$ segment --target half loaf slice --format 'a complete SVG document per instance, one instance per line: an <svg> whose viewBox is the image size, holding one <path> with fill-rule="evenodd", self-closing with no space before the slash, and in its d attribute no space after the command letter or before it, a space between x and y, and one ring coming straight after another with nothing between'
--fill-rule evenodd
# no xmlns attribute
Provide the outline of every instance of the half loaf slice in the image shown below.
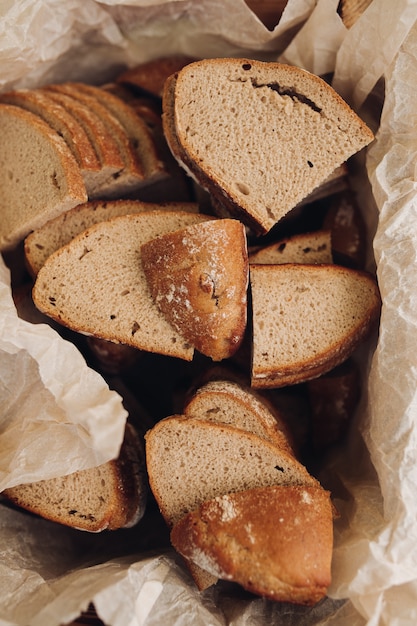
<svg viewBox="0 0 417 626"><path fill-rule="evenodd" d="M181 554L219 578L236 582L249 591L272 600L308 605L314 605L324 597L331 580L331 565L333 541L333 515L329 492L319 487L289 485L258 488L227 494L205 502L178 522L171 531L171 543Z"/></svg>
<svg viewBox="0 0 417 626"><path fill-rule="evenodd" d="M142 265L153 299L169 323L192 345L200 352L216 361L229 357L235 353L242 341L246 327L247 309L248 266L246 238L244 226L236 220L224 220L218 219L188 226L180 230L162 235L142 245L141 252Z"/></svg>
<svg viewBox="0 0 417 626"><path fill-rule="evenodd" d="M251 384L255 388L280 387L312 379L328 371L345 360L368 334L378 319L380 308L380 296L376 282L370 274L334 265L317 265L287 264L283 265L251 265L250 276L252 303L253 346Z"/></svg>
<svg viewBox="0 0 417 626"><path fill-rule="evenodd" d="M211 219L200 214L177 211L148 211L141 213L121 216L95 225L83 232L49 257L39 272L33 290L34 304L44 313L58 322L78 332L89 334L118 343L124 343L146 351L155 352L188 360L192 359L194 351L165 319L152 299L142 267L140 249L142 244L162 233L172 231L188 225Z"/></svg>
<svg viewBox="0 0 417 626"><path fill-rule="evenodd" d="M96 467L80 471L64 476L8 488L2 492L3 496L18 506L49 520L81 530L92 532L98 532L106 529L111 530L132 526L138 522L144 514L148 490L142 444L132 427L128 423L124 440L118 458Z"/></svg>
<svg viewBox="0 0 417 626"><path fill-rule="evenodd" d="M204 187L224 201L227 207L257 232L267 232L290 210L298 204L350 157L372 141L373 135L369 129L328 84L319 78L301 69L283 64L229 58L197 61L186 66L171 78L163 99L165 121L171 135L175 134L180 150L186 155L185 164Z"/></svg>
<svg viewBox="0 0 417 626"><path fill-rule="evenodd" d="M166 210L198 212L198 207L196 203L174 203L156 204L126 199L121 200L96 200L81 204L49 221L26 237L24 246L26 262L31 273L34 277L50 255L64 245L68 243L76 236L91 226L118 216L154 210Z"/></svg>
<svg viewBox="0 0 417 626"><path fill-rule="evenodd" d="M0 250L12 248L32 230L41 226L48 220L65 211L87 200L86 188L78 165L75 158L62 137L43 120L33 113L12 105L0 104L0 214Z"/></svg>

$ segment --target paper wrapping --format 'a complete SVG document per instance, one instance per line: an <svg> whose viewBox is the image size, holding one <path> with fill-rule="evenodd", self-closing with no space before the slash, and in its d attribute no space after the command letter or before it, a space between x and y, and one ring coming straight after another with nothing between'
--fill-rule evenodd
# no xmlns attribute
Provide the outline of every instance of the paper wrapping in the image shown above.
<svg viewBox="0 0 417 626"><path fill-rule="evenodd" d="M383 302L379 335L364 354L364 374L369 380L349 441L336 459L330 459L326 472L333 478L340 517L336 522L332 580L328 598L312 610L245 598L220 585L199 595L173 552L148 553L141 541L141 526L121 538L121 549L115 548L120 533L91 536L3 507L0 512L0 623L5 626L51 626L67 623L93 602L99 615L107 625L211 624L215 625L314 624L357 626L364 624L412 624L417 616L417 521L414 487L417 483L416 324L415 288L417 267L416 198L415 78L417 67L417 4L410 0L375 0L348 32L337 14L337 0L290 0L275 29L269 31L242 0L164 2L71 0L15 1L0 6L0 90L34 86L58 80L84 80L99 83L112 78L118 69L164 54L181 53L199 57L242 55L294 63L316 73L334 73L334 85L359 113L373 121L368 98L375 86L385 80L385 98L379 127L356 184L364 206L364 216L374 237L369 262L375 261ZM119 395L109 390L102 378L87 367L76 348L64 340L51 328L19 320L12 301L7 268L0 264L0 378L2 405L0 416L0 488L25 480L33 480L94 465L117 454L126 417Z"/></svg>

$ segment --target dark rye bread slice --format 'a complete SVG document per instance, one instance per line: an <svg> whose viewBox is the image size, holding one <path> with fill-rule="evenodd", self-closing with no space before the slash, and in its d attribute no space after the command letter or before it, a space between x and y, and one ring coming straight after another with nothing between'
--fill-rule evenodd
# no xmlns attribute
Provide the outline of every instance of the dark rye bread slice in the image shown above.
<svg viewBox="0 0 417 626"><path fill-rule="evenodd" d="M198 508L187 515L174 526L170 535L173 546L183 556L219 578L239 583L248 591L275 601L314 605L325 596L331 581L331 566L333 543L333 512L329 492L319 487L286 485L263 487L223 495L202 503Z"/></svg>
<svg viewBox="0 0 417 626"><path fill-rule="evenodd" d="M32 230L41 226L48 220L86 200L87 196L84 182L78 164L63 138L43 120L31 112L12 105L0 104L0 214L0 250L12 249Z"/></svg>
<svg viewBox="0 0 417 626"><path fill-rule="evenodd" d="M162 233L176 230L185 226L212 219L208 216L188 212L174 211L148 211L114 218L95 225L83 232L50 256L37 275L33 291L33 299L37 308L56 321L76 331L118 343L123 343L144 350L188 360L192 359L194 351L165 319L152 299L141 264L141 245Z"/></svg>
<svg viewBox="0 0 417 626"><path fill-rule="evenodd" d="M246 328L247 312L248 265L246 237L244 227L238 220L215 219L202 223L188 226L176 231L162 235L142 245L141 256L144 272L154 301L167 320L185 340L201 353L217 361L230 357L236 352L242 342Z"/></svg>
<svg viewBox="0 0 417 626"><path fill-rule="evenodd" d="M210 59L189 64L171 78L163 100L164 116L174 118L168 123L181 149L183 161L203 186L225 203L226 207L257 232L267 232L289 211L299 203L350 157L372 141L374 135L332 88L321 79L299 68L276 63L268 63L243 59ZM271 158L275 166L270 168Z"/></svg>
<svg viewBox="0 0 417 626"><path fill-rule="evenodd" d="M293 263L316 264L324 263L329 264L333 262L332 253L332 249L331 234L330 230L321 230L313 232L305 233L300 233L265 246L249 249L249 263L254 264L278 264Z"/></svg>
<svg viewBox="0 0 417 626"><path fill-rule="evenodd" d="M250 265L250 281L252 301L252 325L253 329L251 383L254 388L282 387L312 379L330 370L348 358L361 341L365 339L378 320L381 301L377 284L371 274L335 265L286 264L282 265Z"/></svg>
<svg viewBox="0 0 417 626"><path fill-rule="evenodd" d="M99 200L91 201L81 204L49 221L26 237L24 244L25 259L29 270L32 276L36 276L38 272L50 255L64 245L68 243L76 236L94 224L106 221L114 217L153 210L198 212L198 207L196 203L158 203L142 202L138 200L120 199L122 200Z"/></svg>
<svg viewBox="0 0 417 626"><path fill-rule="evenodd" d="M2 491L3 496L18 506L51 521L89 532L99 532L105 530L114 530L133 526L141 519L145 511L148 490L142 442L129 424L126 428L125 437L118 458L96 467L80 471L64 476L16 486Z"/></svg>

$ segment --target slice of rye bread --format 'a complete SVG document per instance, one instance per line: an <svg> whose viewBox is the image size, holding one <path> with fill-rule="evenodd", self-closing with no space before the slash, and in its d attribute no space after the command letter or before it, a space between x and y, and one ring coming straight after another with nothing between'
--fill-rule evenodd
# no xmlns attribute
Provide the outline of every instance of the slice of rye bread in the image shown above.
<svg viewBox="0 0 417 626"><path fill-rule="evenodd" d="M56 102L46 94L34 89L22 89L0 94L0 102L11 104L28 110L38 115L43 119L62 136L74 155L79 165L88 191L90 177L100 169L100 162L88 136L83 127L64 107Z"/></svg>
<svg viewBox="0 0 417 626"><path fill-rule="evenodd" d="M116 144L120 152L124 165L122 169L116 177L100 188L100 193L105 197L122 197L135 191L142 186L145 178L144 167L137 153L134 149L125 128L109 109L102 104L97 98L79 89L76 84L72 83L51 84L46 89L56 92L65 94L88 107L101 121L106 129L108 134Z"/></svg>
<svg viewBox="0 0 417 626"><path fill-rule="evenodd" d="M164 117L174 116L170 125L182 152L187 154L186 165L203 186L226 203L227 207L258 233L268 232L284 215L298 204L346 160L372 141L373 133L329 85L318 77L298 68L276 63L268 63L243 59L210 59L189 64L172 77L163 99ZM269 167L272 158L276 167Z"/></svg>
<svg viewBox="0 0 417 626"><path fill-rule="evenodd" d="M197 419L190 419L183 415L175 415L162 420L146 433L145 440L147 469L151 489L161 512L169 528L173 527L178 521L205 501L228 493L256 487L279 484L318 485L318 481L289 453L252 433L230 426ZM215 583L217 578L197 565L187 561L188 567L200 591Z"/></svg>
<svg viewBox="0 0 417 626"><path fill-rule="evenodd" d="M182 211L148 211L114 218L95 225L83 232L50 256L39 272L34 285L33 298L37 308L56 321L76 331L119 343L124 343L146 351L154 352L191 361L194 351L165 319L152 299L142 267L140 249L142 244L164 232L169 232L191 224L213 219L209 216Z"/></svg>
<svg viewBox="0 0 417 626"><path fill-rule="evenodd" d="M287 485L263 487L223 495L205 502L178 522L173 528L170 535L172 544L180 554L219 578L239 583L248 591L276 601L313 605L323 599L331 582L331 566L333 543L333 511L329 492L320 487Z"/></svg>
<svg viewBox="0 0 417 626"><path fill-rule="evenodd" d="M367 273L335 265L318 265L286 264L282 265L250 265L250 280L252 303L252 325L253 329L251 383L254 388L280 387L302 382L316 377L328 371L348 358L361 341L366 338L376 323L379 315L381 302L377 284L373 277Z"/></svg>
<svg viewBox="0 0 417 626"><path fill-rule="evenodd" d="M0 132L2 140L0 146L0 212L2 217L0 227L0 251L13 248L32 230L41 226L48 220L78 204L85 202L87 198L86 189L78 164L63 138L43 120L31 112L12 105L0 104Z"/></svg>
<svg viewBox="0 0 417 626"><path fill-rule="evenodd" d="M94 199L106 184L113 183L123 169L125 164L119 147L101 119L92 109L81 102L64 93L57 92L45 87L40 90L68 111L83 127L96 152L100 162L101 167L90 187L89 192L89 199Z"/></svg>
<svg viewBox="0 0 417 626"><path fill-rule="evenodd" d="M195 418L233 426L253 433L261 437L291 453L293 452L287 427L284 421L277 411L272 408L262 397L249 387L227 380L213 380L198 388L185 404L184 415L188 418Z"/></svg>
<svg viewBox="0 0 417 626"><path fill-rule="evenodd" d="M75 90L97 99L119 122L124 128L131 143L133 149L143 167L145 178L147 182L156 180L162 178L165 174L164 164L159 158L154 139L148 125L146 123L138 113L136 109L125 102L120 98L104 89L82 83L71 83Z"/></svg>
<svg viewBox="0 0 417 626"><path fill-rule="evenodd" d="M116 79L117 84L124 86L134 93L140 93L144 92L157 98L162 98L165 80L172 74L183 68L186 65L197 59L183 55L175 55L177 56L162 57L146 62L137 65L122 72Z"/></svg>
<svg viewBox="0 0 417 626"><path fill-rule="evenodd" d="M248 266L246 236L243 225L236 220L215 219L204 223L194 224L160 236L143 244L141 248L142 265L154 301L167 320L183 338L200 352L216 361L232 356L238 349L243 339L246 327L247 311Z"/></svg>
<svg viewBox="0 0 417 626"><path fill-rule="evenodd" d="M38 272L50 255L61 247L68 243L76 236L94 224L106 221L114 217L153 210L198 212L198 205L194 203L171 203L157 204L133 200L126 199L122 200L99 200L91 201L81 204L49 221L26 237L24 244L25 259L31 276L36 276Z"/></svg>
<svg viewBox="0 0 417 626"><path fill-rule="evenodd" d="M296 234L265 246L249 249L249 263L254 264L281 264L290 263L313 264L330 264L333 262L332 253L331 234L330 230L321 230L313 232Z"/></svg>
<svg viewBox="0 0 417 626"><path fill-rule="evenodd" d="M49 520L84 531L95 532L131 527L141 519L145 511L148 491L143 445L133 428L127 424L124 440L118 458L93 468L78 471L69 475L11 487L2 492L3 496L20 507Z"/></svg>

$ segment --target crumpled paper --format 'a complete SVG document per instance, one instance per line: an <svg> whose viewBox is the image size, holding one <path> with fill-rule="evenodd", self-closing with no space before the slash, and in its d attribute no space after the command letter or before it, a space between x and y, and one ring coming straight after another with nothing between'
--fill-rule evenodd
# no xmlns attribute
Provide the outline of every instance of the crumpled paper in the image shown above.
<svg viewBox="0 0 417 626"><path fill-rule="evenodd" d="M231 624L238 626L273 624L406 625L414 623L417 616L417 531L414 487L417 482L416 323L415 302L417 234L415 227L416 198L415 79L417 68L417 4L412 0L375 0L348 32L337 15L337 0L290 0L275 30L268 30L242 0L218 2L183 0L174 2L61 0L34 1L17 0L0 7L3 28L0 37L0 89L31 86L64 79L82 79L97 83L109 79L118 68L165 54L181 52L193 56L243 55L295 63L313 72L334 72L334 85L357 110L367 116L367 98L380 79L385 80L386 94L380 124L366 163L370 181L357 182L364 199L373 191L365 217L374 228L374 251L383 302L380 332L374 353L371 344L364 370L370 379L350 439L337 457L328 461L327 479L334 482L340 519L336 521L333 578L328 599L313 609L239 598L235 591L220 585L199 596L172 552L148 553L141 540L141 526L121 533L123 549L116 549L116 535L89 536L3 507L0 513L0 573L2 584L0 623L6 626L58 625L72 620L93 600L100 618L110 625L192 624ZM41 436L52 432L57 459L61 436L71 444L66 449L69 466L94 463L112 454L126 417L119 398L52 329L17 322L11 301L7 270L0 268L1 381L5 379L10 411L0 414L2 435L14 421L26 443L15 450L0 449L0 477L4 485L24 475L33 480L40 470L30 463L27 414L14 410L15 391L28 410L41 397L43 411L34 419ZM48 360L45 345L56 362L52 379L43 367ZM59 366L61 357L70 369L61 377ZM44 471L54 473L59 467L48 461ZM17 378L6 374L11 363Z"/></svg>

